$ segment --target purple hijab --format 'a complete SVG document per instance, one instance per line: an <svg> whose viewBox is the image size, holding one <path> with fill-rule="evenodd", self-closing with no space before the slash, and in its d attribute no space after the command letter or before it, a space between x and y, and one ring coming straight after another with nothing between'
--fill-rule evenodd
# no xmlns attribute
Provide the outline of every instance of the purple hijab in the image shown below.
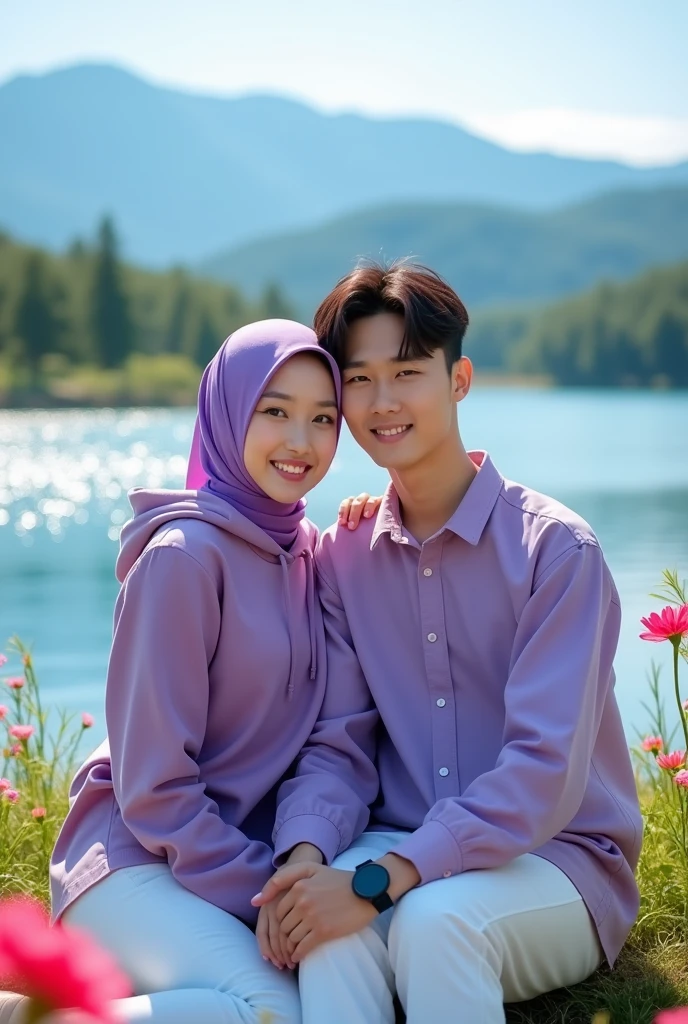
<svg viewBox="0 0 688 1024"><path fill-rule="evenodd" d="M271 499L255 482L246 469L243 456L246 436L253 412L271 377L287 360L299 353L314 352L326 362L332 373L338 407L341 399L340 373L333 358L319 346L314 331L292 320L272 319L254 323L239 329L227 338L204 371L199 390L198 408L185 486L193 490L204 488L223 497L242 514L263 530L282 547L288 548L296 538L299 524L304 517L306 502L302 499L293 504L284 504Z"/></svg>

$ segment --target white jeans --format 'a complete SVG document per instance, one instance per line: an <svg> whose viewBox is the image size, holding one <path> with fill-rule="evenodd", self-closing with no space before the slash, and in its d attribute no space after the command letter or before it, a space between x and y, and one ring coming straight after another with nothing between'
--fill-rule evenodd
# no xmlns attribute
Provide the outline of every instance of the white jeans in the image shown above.
<svg viewBox="0 0 688 1024"><path fill-rule="evenodd" d="M117 1001L114 1008L121 1021L156 1024L274 1024L301 1024L298 989L294 976L287 970L281 972L262 958L253 932L239 920L187 890L175 880L167 865L147 865L119 869L82 894L64 913L66 922L90 931L103 947L109 950L132 981L136 996Z"/></svg>
<svg viewBox="0 0 688 1024"><path fill-rule="evenodd" d="M594 925L577 890L560 869L536 855L526 855L499 869L467 872L413 889L362 932L320 946L301 964L299 980L304 1024L394 1024L393 996L396 990L410 1024L499 1024L504 1021L503 1003L523 1000L585 979L598 967L603 957ZM403 837L396 833L365 833L333 865L348 871L367 859L376 859L392 850Z"/></svg>

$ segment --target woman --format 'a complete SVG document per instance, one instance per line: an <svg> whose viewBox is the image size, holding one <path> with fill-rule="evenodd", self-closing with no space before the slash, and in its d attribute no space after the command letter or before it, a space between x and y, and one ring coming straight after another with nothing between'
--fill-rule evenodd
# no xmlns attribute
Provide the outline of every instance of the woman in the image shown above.
<svg viewBox="0 0 688 1024"><path fill-rule="evenodd" d="M303 495L323 478L334 456L339 430L339 375L334 361L319 348L313 331L291 321L271 320L241 328L225 342L204 373L199 393L198 450L202 485L198 491L133 491L134 518L124 527L116 574L123 585L117 603L106 693L107 740L78 772L72 787L72 803L53 855L51 874L54 916L88 929L114 955L132 980L136 995L116 1006L122 1021L164 1024L258 1022L299 1022L300 1012L296 982L261 957L251 927L256 919L250 901L272 873L270 837L275 815L275 793L316 721L325 686L324 644L311 563L317 530L304 517Z"/></svg>

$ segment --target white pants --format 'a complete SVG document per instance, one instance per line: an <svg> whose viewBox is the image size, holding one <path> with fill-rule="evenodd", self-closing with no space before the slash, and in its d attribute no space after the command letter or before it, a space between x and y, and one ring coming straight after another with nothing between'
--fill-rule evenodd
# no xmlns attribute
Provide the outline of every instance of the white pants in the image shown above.
<svg viewBox="0 0 688 1024"><path fill-rule="evenodd" d="M282 1024L300 1024L301 1018L297 982L289 970L280 971L262 958L253 932L239 920L187 890L175 880L167 865L149 865L119 869L82 894L65 912L65 922L87 929L111 953L131 980L136 996L117 1001L114 1008L121 1021L156 1024Z"/></svg>
<svg viewBox="0 0 688 1024"><path fill-rule="evenodd" d="M599 965L603 957L594 925L576 888L556 866L534 855L526 855L499 869L469 872L429 883L408 892L393 909L383 914L361 932L320 946L301 963L299 979L304 1024L394 1024L393 998L396 990L410 1024L498 1024L505 1020L503 1003L523 1000L586 979ZM365 833L333 865L348 871L367 859L376 859L393 849L403 836L396 833Z"/></svg>

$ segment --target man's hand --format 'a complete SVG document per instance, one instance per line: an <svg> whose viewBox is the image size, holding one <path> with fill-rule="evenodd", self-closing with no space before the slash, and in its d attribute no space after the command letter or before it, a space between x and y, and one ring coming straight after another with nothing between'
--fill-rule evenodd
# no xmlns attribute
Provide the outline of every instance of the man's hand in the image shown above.
<svg viewBox="0 0 688 1024"><path fill-rule="evenodd" d="M294 946L290 962L297 964L320 944L361 930L377 917L377 912L371 904L355 895L350 887L353 873L314 864L301 863L284 867L267 883L259 897L254 897L253 905L262 905L275 899L279 894L283 894L276 909L276 915L281 925L281 932Z"/></svg>
<svg viewBox="0 0 688 1024"><path fill-rule="evenodd" d="M291 958L295 948L286 934L280 930L280 925L277 915L277 908L287 891L281 889L273 898L261 904L256 929L256 936L262 956L281 970L285 967L293 969L295 964ZM303 843L293 849L285 865L277 871L273 878L279 876L290 864L305 863L322 864L322 852L311 844ZM257 905L257 896L252 902Z"/></svg>

